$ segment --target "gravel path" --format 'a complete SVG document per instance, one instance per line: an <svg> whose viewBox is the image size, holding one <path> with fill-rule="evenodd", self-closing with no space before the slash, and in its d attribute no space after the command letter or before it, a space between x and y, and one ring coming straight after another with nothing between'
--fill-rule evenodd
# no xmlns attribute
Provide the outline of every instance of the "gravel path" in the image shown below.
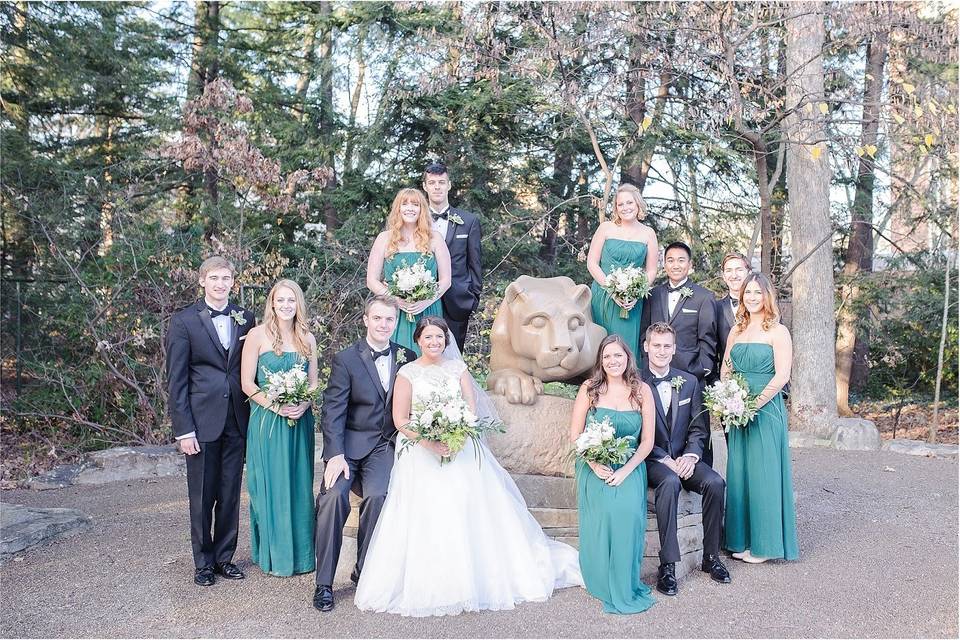
<svg viewBox="0 0 960 640"><path fill-rule="evenodd" d="M204 589L193 586L189 547L185 479L168 479L38 492L19 490L0 493L2 501L36 506L76 508L94 517L94 526L82 535L28 551L0 568L0 633L4 637L777 637L958 637L958 461L884 453L841 452L821 449L793 449L802 560L751 566L728 559L734 583L719 586L699 572L683 580L677 598L659 596L656 607L636 617L604 615L599 604L579 588L557 592L548 602L522 604L512 611L476 613L447 618L409 619L386 614L361 613L352 606L352 590L339 591L336 610L324 615L312 609L313 574L284 579L267 576L250 564L246 504L242 506L241 542L237 557L249 578Z"/></svg>

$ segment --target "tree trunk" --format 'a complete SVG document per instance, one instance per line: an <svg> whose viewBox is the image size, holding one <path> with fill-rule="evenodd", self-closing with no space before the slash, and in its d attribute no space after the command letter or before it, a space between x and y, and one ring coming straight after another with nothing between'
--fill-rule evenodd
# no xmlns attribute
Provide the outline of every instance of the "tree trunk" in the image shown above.
<svg viewBox="0 0 960 640"><path fill-rule="evenodd" d="M217 77L219 72L219 48L218 43L220 27L220 0L196 0L195 10L191 68L188 84L188 98L195 98L203 94L205 87ZM218 176L215 169L208 169L203 176L204 187L212 203L216 205L219 201L218 186Z"/></svg>
<svg viewBox="0 0 960 640"><path fill-rule="evenodd" d="M792 257L796 264L792 274L793 362L791 389L791 420L795 429L827 435L832 435L837 415L836 387L828 372L835 370L834 334L834 289L831 244L828 239L832 234L829 204L831 171L824 145L825 132L819 109L805 109L807 103L815 105L824 99L824 77L822 53L825 32L822 2L798 2L787 5L787 78L786 108L789 114L784 132L789 140L786 171L791 215Z"/></svg>
<svg viewBox="0 0 960 640"><path fill-rule="evenodd" d="M331 22L332 2L320 2L320 12L322 27L318 59L320 74L320 117L319 121L320 129L321 160L325 166L335 170L334 135L335 117L333 102L334 27ZM327 234L331 234L341 225L330 193L338 187L338 179L335 172L323 190L322 203L323 216Z"/></svg>
<svg viewBox="0 0 960 640"><path fill-rule="evenodd" d="M631 40L630 68L626 80L626 110L628 118L638 129L649 115L652 123L660 121L672 79L670 74L665 68L661 74L652 114L648 112L646 96L646 79L641 65L640 50L646 44L635 34ZM656 150L655 139L644 132L624 150L621 172L621 183L634 184L642 192L651 167L653 156ZM646 7L643 3L637 3L636 8ZM669 42L674 40L671 34Z"/></svg>
<svg viewBox="0 0 960 640"><path fill-rule="evenodd" d="M557 140L553 166L553 177L549 185L549 192L550 196L547 205L552 211L547 217L541 243L539 254L546 266L551 268L556 264L557 254L557 228L559 224L561 207L554 209L558 203L563 201L570 197L572 189L572 179L573 157L571 149L565 140Z"/></svg>
<svg viewBox="0 0 960 640"><path fill-rule="evenodd" d="M853 415L849 405L849 395L855 356L863 359L864 370L868 354L869 336L861 336L859 311L860 279L872 273L873 263L873 225L874 159L864 152L858 165L855 194L851 216L851 229L843 273L845 282L841 290L841 310L838 320L836 352L836 379L838 410L841 415ZM867 46L863 108L863 118L860 148L877 144L879 120L879 104L883 82L883 75L887 49L887 33L879 33ZM860 350L855 348L860 341Z"/></svg>
<svg viewBox="0 0 960 640"><path fill-rule="evenodd" d="M939 345L937 370L935 382L935 390L933 412L933 416L928 437L930 443L936 442L939 425L939 419L940 397L944 363L944 357L950 306L950 275L954 265L955 252L954 248L948 245L944 279L945 286L940 340Z"/></svg>

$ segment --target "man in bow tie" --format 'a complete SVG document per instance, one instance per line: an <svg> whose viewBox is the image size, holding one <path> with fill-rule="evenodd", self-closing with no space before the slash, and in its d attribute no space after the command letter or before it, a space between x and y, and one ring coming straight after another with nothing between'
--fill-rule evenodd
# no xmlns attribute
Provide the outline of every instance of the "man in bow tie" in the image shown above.
<svg viewBox="0 0 960 640"><path fill-rule="evenodd" d="M649 298L644 304L641 322L641 337L651 324L661 322L668 324L674 329L676 336L676 351L671 364L675 368L691 373L701 382L713 371L717 350L716 328L714 321L714 294L688 279L692 266L692 252L687 244L678 241L668 244L664 254L664 269L669 281L653 288Z"/></svg>
<svg viewBox="0 0 960 640"><path fill-rule="evenodd" d="M743 282L750 271L749 261L742 254L735 252L729 252L723 258L721 264L721 276L727 288L727 294L714 301L717 342L717 355L713 370L707 378L708 384L720 379L720 371L723 355L726 349L727 338L731 328L735 324L740 292Z"/></svg>
<svg viewBox="0 0 960 640"><path fill-rule="evenodd" d="M448 196L451 186L447 166L434 162L426 168L423 175L423 188L427 195L433 221L433 229L446 239L451 261L451 287L442 295L443 316L462 354L470 316L478 306L482 287L481 276L481 230L478 217L474 214L461 209L450 207Z"/></svg>
<svg viewBox="0 0 960 640"><path fill-rule="evenodd" d="M243 341L255 322L253 313L229 302L235 271L233 264L221 257L215 256L203 261L199 273L199 283L205 293L203 299L172 316L166 343L166 361L169 390L169 409L174 433L180 449L186 456L187 477L193 556L195 567L194 582L200 586L213 586L217 575L232 580L244 578L244 574L232 561L237 546L240 496L249 408L239 380Z"/></svg>
<svg viewBox="0 0 960 640"><path fill-rule="evenodd" d="M349 496L351 488L361 496L357 537L357 562L350 579L358 581L369 542L383 506L393 464L396 432L391 411L394 386L397 372L402 365L417 358L416 353L389 340L396 326L399 310L396 298L388 295L374 295L365 302L363 320L366 330L365 338L334 355L330 377L324 393L321 421L324 467L322 490L316 499L316 584L312 605L320 611L328 611L334 608L333 583L342 544L343 529L351 509Z"/></svg>
<svg viewBox="0 0 960 640"><path fill-rule="evenodd" d="M675 563L681 560L677 537L678 497L682 488L702 495L703 555L701 569L719 583L730 583L730 576L719 555L724 504L725 480L701 459L709 434L702 402L702 385L696 377L671 365L675 350L675 331L669 324L658 322L648 327L644 335L643 347L648 363L641 372L641 376L651 388L656 406L656 424L653 448L648 458L647 470L648 484L655 492L655 507L660 545L657 589L667 595L676 595L678 588L675 572Z"/></svg>

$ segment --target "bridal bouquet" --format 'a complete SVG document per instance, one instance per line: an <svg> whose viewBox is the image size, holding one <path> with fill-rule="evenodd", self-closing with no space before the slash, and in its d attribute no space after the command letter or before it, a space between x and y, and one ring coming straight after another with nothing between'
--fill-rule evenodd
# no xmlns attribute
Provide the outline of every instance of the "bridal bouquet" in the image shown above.
<svg viewBox="0 0 960 640"><path fill-rule="evenodd" d="M607 275L607 283L604 288L613 296L626 303L647 297L651 291L645 270L635 266L613 268ZM625 319L629 317L629 312L621 306L620 311L620 318Z"/></svg>
<svg viewBox="0 0 960 640"><path fill-rule="evenodd" d="M393 273L391 280L387 285L389 294L410 302L418 302L431 299L436 296L438 284L431 271L427 268L425 259L422 255L414 264L408 266L405 259L400 260L402 266ZM408 312L407 319L411 322L415 321L414 315Z"/></svg>
<svg viewBox="0 0 960 640"><path fill-rule="evenodd" d="M479 418L472 412L460 393L459 381L452 380L437 386L426 401L418 401L413 404L410 421L406 426L417 435L412 439L407 439L399 449L400 454L422 440L436 441L445 444L450 450L450 455L441 457L441 465L450 462L464 447L468 439L474 441L476 454L479 462L479 438L487 431L504 432L503 422L492 418Z"/></svg>
<svg viewBox="0 0 960 640"><path fill-rule="evenodd" d="M635 440L631 436L615 437L615 429L608 416L597 422L592 416L588 421L584 430L577 439L575 443L575 451L577 456L587 461L607 465L617 464L622 466L634 451L631 441Z"/></svg>
<svg viewBox="0 0 960 640"><path fill-rule="evenodd" d="M307 361L299 357L293 367L285 371L270 372L265 368L261 368L266 381L260 388L272 407L279 407L285 405L295 405L307 401L313 401L318 397L319 389L311 390L306 369ZM297 422L288 416L287 424L292 427Z"/></svg>
<svg viewBox="0 0 960 640"><path fill-rule="evenodd" d="M757 406L756 397L750 395L748 383L741 374L734 374L725 380L719 380L705 389L703 395L704 405L711 415L717 416L726 433L732 427L745 427L757 413Z"/></svg>

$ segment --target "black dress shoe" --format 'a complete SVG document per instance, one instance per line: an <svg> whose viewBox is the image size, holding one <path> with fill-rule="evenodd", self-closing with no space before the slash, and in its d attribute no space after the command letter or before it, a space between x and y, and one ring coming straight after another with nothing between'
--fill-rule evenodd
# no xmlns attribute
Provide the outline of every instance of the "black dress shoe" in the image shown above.
<svg viewBox="0 0 960 640"><path fill-rule="evenodd" d="M701 567L702 571L710 574L712 580L721 583L726 584L731 582L730 574L717 555L708 555L704 557Z"/></svg>
<svg viewBox="0 0 960 640"><path fill-rule="evenodd" d="M331 611L334 607L334 600L332 587L328 585L320 585L316 587L313 599L313 606L318 610L324 612Z"/></svg>
<svg viewBox="0 0 960 640"><path fill-rule="evenodd" d="M199 586L211 586L215 584L215 577L213 567L207 567L200 568L195 570L194 582Z"/></svg>
<svg viewBox="0 0 960 640"><path fill-rule="evenodd" d="M360 575L358 571L354 569L350 576L350 580L355 584L358 584Z"/></svg>
<svg viewBox="0 0 960 640"><path fill-rule="evenodd" d="M216 573L225 578L231 580L237 580L244 579L245 575L235 564L227 562L228 563L217 563L215 566Z"/></svg>
<svg viewBox="0 0 960 640"><path fill-rule="evenodd" d="M658 578L656 586L657 590L666 595L673 596L677 594L678 590L678 586L675 574L675 563L665 563L660 565L658 573Z"/></svg>

